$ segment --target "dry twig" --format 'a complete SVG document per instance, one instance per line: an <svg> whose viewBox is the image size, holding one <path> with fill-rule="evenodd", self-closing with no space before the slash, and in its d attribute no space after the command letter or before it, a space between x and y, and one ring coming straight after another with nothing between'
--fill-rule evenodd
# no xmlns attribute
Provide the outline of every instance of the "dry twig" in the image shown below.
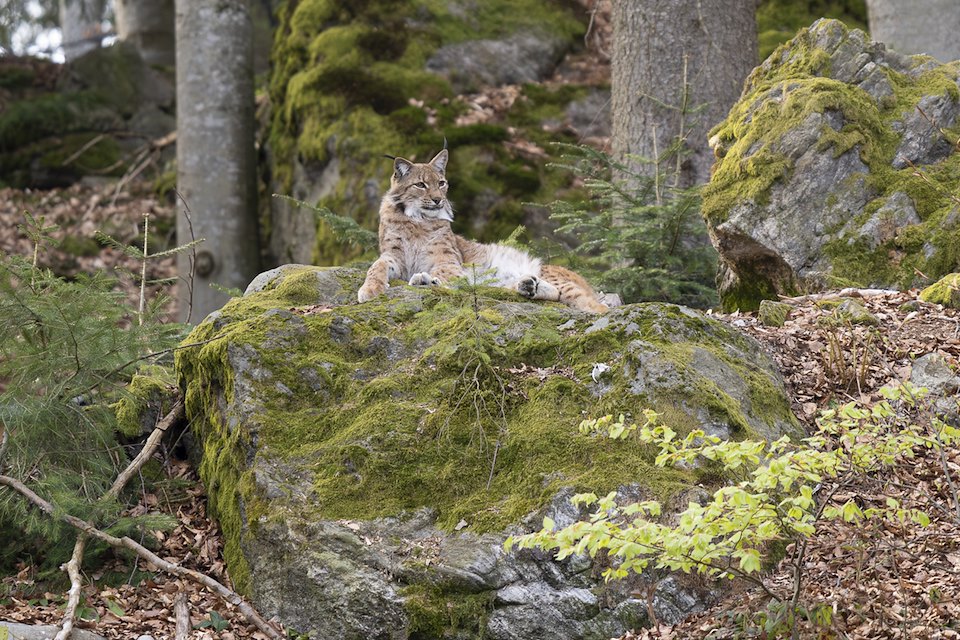
<svg viewBox="0 0 960 640"><path fill-rule="evenodd" d="M231 605L235 606L249 622L271 639L281 640L286 637L279 629L265 619L242 597L234 591L216 580L197 571L185 568L179 565L161 558L129 537L117 538L95 527L88 522L67 513L58 513L57 509L16 478L0 475L0 485L6 486L14 490L47 515L73 526L84 533L113 547L127 549L162 570L205 586Z"/></svg>

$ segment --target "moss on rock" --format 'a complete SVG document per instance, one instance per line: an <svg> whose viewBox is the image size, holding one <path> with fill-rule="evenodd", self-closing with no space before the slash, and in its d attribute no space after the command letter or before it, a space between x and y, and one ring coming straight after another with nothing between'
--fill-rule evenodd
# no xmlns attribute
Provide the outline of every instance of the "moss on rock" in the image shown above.
<svg viewBox="0 0 960 640"><path fill-rule="evenodd" d="M554 198L547 185L557 181L549 176L544 161L517 155L502 143L512 134L524 139L575 142L572 133L544 134L543 121L562 115L562 107L583 94L583 88L545 89L529 84L501 121L473 124L458 122L466 104L456 100L448 77L427 70L427 61L442 47L470 41L506 38L518 33L544 33L573 47L586 27L566 3L555 0L488 0L465 12L436 0L351 2L344 0L288 0L283 6L272 55L274 68L270 83L271 110L268 143L271 152L273 189L324 207L375 229L378 204L392 169L384 153L422 160L439 151L445 138L455 155L448 169L452 198L458 210L456 228L484 240L500 239L520 222L520 202ZM311 261L318 264L344 264L357 257L357 249L343 248L322 222L315 223L316 231L306 234L287 203L273 202L271 249L279 261ZM497 217L500 224L486 228L489 217Z"/></svg>
<svg viewBox="0 0 960 640"><path fill-rule="evenodd" d="M192 423L204 445L201 475L208 488L212 508L225 533L225 554L234 582L243 592L251 589L250 563L243 550L262 528L318 521L372 521L429 507L440 530L450 532L459 525L471 533L497 532L548 505L562 489L608 491L640 482L645 492L665 500L697 480L703 470L660 469L653 465L654 452L638 441L619 443L578 434L577 426L584 417L623 412L638 416L645 406L662 411L679 430L700 426L735 438L772 436L797 429L779 378L756 344L730 328L684 308L658 304L626 306L599 318L560 307L523 302L515 292L480 287L463 290L396 287L370 303L333 306L353 297L363 278L360 271L287 266L258 281L257 292L232 301L197 327L186 342L202 344L178 352L176 367ZM607 363L608 372L597 375L594 364ZM421 613L436 613L428 597Z"/></svg>
<svg viewBox="0 0 960 640"><path fill-rule="evenodd" d="M960 273L953 273L943 277L937 282L921 291L919 298L925 302L942 305L949 308L960 309Z"/></svg>
<svg viewBox="0 0 960 640"><path fill-rule="evenodd" d="M904 57L872 44L862 32L848 29L839 21L821 20L776 50L751 74L740 100L711 134L718 158L710 184L704 190L702 209L726 268L720 292L724 308L756 309L765 292L788 294L828 286L913 286L917 271L936 277L960 267L960 231L949 186L960 176L960 157L922 115L933 118L948 130L959 122L958 64L937 65L921 56Z"/></svg>

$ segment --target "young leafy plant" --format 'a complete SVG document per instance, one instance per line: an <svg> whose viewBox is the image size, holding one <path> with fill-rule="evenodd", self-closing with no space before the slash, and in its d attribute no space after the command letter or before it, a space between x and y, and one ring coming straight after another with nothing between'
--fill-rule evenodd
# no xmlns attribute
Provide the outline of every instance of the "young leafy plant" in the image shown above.
<svg viewBox="0 0 960 640"><path fill-rule="evenodd" d="M618 579L653 568L704 574L721 578L739 577L759 587L776 602L784 603L792 616L816 611L815 607L803 610L799 599L805 541L812 536L819 521L834 519L856 522L864 520L912 521L926 527L930 518L920 510L904 507L892 497L881 506L862 508L853 498L837 504L828 496L817 496L823 483L877 473L914 456L919 448L938 449L958 442L960 431L934 418L925 422L905 419L919 405L926 391L908 385L883 389L885 399L870 406L854 402L822 412L815 435L795 443L784 437L772 442L753 441L729 442L695 429L684 437L660 421L658 413L647 410L642 424L626 423L623 416L583 421L579 430L590 437L635 438L658 447L657 466L717 464L730 476L743 478L737 483L719 488L708 501L690 503L670 524L660 520L662 505L654 500L623 504L614 491L603 497L590 493L573 496L574 505L594 509L589 518L558 529L550 518L544 518L542 531L508 538L505 547L554 549L559 560L575 554L606 554L614 562L603 572L606 579ZM775 542L794 543L794 583L792 593L781 593L762 579L765 552Z"/></svg>

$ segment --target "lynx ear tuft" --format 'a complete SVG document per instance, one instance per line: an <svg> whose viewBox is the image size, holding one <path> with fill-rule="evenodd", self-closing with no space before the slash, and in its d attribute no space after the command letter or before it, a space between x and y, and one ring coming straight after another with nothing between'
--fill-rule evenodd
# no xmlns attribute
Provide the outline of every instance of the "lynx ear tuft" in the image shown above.
<svg viewBox="0 0 960 640"><path fill-rule="evenodd" d="M430 161L430 165L440 173L444 173L448 160L448 153L447 149L443 149Z"/></svg>
<svg viewBox="0 0 960 640"><path fill-rule="evenodd" d="M406 176L412 170L413 163L401 157L396 157L394 160L394 174L397 179L400 179Z"/></svg>

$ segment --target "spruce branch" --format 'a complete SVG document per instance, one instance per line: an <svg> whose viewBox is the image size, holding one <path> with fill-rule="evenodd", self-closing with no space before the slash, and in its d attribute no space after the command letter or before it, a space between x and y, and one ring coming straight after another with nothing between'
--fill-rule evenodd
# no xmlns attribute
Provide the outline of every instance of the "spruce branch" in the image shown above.
<svg viewBox="0 0 960 640"><path fill-rule="evenodd" d="M337 240L345 244L351 244L363 250L371 249L377 246L378 234L361 226L352 218L336 214L325 207L316 207L305 202L292 197L280 194L273 194L273 197L290 202L296 206L310 210L320 220L326 223Z"/></svg>

